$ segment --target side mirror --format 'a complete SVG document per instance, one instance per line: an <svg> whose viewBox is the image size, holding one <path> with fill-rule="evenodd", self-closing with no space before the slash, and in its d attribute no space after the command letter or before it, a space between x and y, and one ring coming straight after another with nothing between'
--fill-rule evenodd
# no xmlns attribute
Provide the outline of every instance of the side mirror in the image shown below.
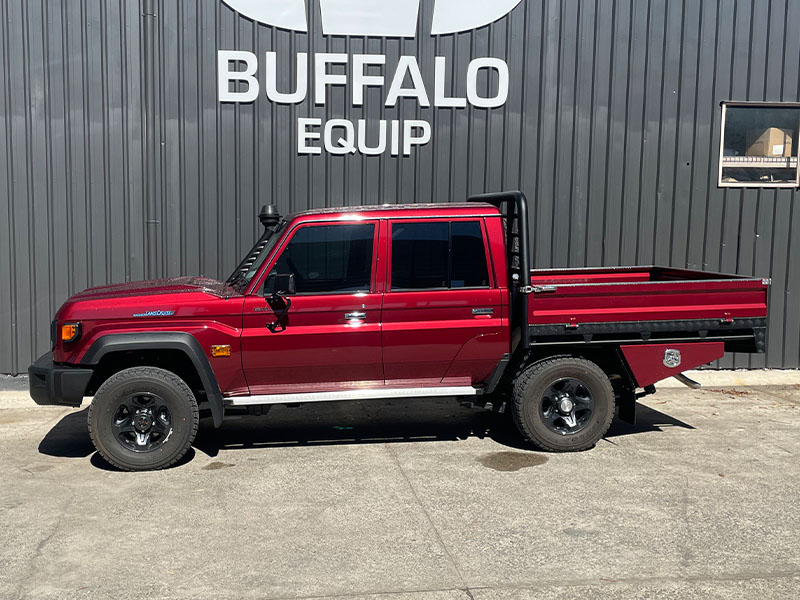
<svg viewBox="0 0 800 600"><path fill-rule="evenodd" d="M265 283L265 296L268 292L267 288L267 284L274 283L274 286L270 286L274 291L266 297L266 302L275 313L276 320L265 326L273 333L285 330L288 323L288 315L292 302L289 296L296 293L296 287L294 279L294 274L277 274L273 277L269 277Z"/></svg>
<svg viewBox="0 0 800 600"><path fill-rule="evenodd" d="M294 274L277 274L275 278L275 285L274 289L276 295L286 296L287 295L294 295L296 292L296 286L294 278Z"/></svg>
<svg viewBox="0 0 800 600"><path fill-rule="evenodd" d="M294 279L294 274L273 274L265 279L263 292L265 297L270 298L275 298L279 296L295 295L296 291L296 285Z"/></svg>

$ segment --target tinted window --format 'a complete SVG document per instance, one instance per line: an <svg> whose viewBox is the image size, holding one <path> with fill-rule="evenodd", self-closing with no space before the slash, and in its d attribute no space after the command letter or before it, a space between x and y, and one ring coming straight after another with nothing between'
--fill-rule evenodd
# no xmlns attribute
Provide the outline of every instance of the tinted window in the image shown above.
<svg viewBox="0 0 800 600"><path fill-rule="evenodd" d="M449 251L448 230L448 222L431 222L429 223L393 223L392 228L392 264L391 283L393 289L423 289L448 287L448 255Z"/></svg>
<svg viewBox="0 0 800 600"><path fill-rule="evenodd" d="M317 293L369 291L372 266L373 238L374 224L360 224L358 225L332 225L303 227L296 232L278 260L271 274L294 274L297 293ZM267 285L267 292L271 292L269 279Z"/></svg>
<svg viewBox="0 0 800 600"><path fill-rule="evenodd" d="M451 222L440 222L392 223L392 252L391 289L424 289L478 287L487 287L489 283L486 259L480 223L476 221Z"/></svg>
<svg viewBox="0 0 800 600"><path fill-rule="evenodd" d="M486 256L480 223L475 221L464 221L451 223L451 245L452 251L451 288L463 287L485 287L489 285Z"/></svg>

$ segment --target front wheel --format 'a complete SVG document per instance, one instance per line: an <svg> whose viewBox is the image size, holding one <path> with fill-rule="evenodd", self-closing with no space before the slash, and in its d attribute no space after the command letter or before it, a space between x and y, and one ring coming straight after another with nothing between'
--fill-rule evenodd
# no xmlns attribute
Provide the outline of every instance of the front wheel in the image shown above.
<svg viewBox="0 0 800 600"><path fill-rule="evenodd" d="M541 449L558 452L583 450L594 446L608 430L614 415L615 396L608 376L594 363L584 359L566 357L542 361L527 368L516 381L513 392L512 413L517 427L527 440Z"/></svg>
<svg viewBox="0 0 800 600"><path fill-rule="evenodd" d="M151 470L167 467L177 462L189 449L197 432L199 420L199 411L195 397L188 385L179 377L170 371L153 367L134 367L118 372L102 384L95 395L88 412L89 433L95 448L106 461L122 470Z"/></svg>

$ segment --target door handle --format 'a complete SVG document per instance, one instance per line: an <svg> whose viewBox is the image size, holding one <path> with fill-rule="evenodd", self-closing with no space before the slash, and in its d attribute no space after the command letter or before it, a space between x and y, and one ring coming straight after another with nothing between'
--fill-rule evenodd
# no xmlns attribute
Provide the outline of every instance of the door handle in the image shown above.
<svg viewBox="0 0 800 600"><path fill-rule="evenodd" d="M494 308L473 308L472 311L473 316L493 316Z"/></svg>
<svg viewBox="0 0 800 600"><path fill-rule="evenodd" d="M362 320L366 318L366 313L364 312L349 312L345 313L345 319L348 320Z"/></svg>

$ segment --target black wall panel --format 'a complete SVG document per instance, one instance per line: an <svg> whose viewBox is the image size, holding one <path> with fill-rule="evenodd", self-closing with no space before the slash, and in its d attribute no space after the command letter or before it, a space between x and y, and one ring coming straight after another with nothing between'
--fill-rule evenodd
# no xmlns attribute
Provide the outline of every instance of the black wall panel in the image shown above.
<svg viewBox="0 0 800 600"><path fill-rule="evenodd" d="M318 0L306 0L310 33L296 33L252 22L219 0L5 0L0 3L0 273L0 372L19 373L48 346L48 326L54 312L70 293L96 284L184 274L225 276L259 232L255 214L261 204L274 201L283 213L313 207L392 202L460 201L472 193L520 187L534 202L531 218L534 266L657 264L772 277L768 354L725 357L722 367L800 367L800 212L796 190L721 189L716 186L722 101L799 101L800 0L625 0L524 0L508 15L490 25L462 33L430 36L434 0L422 0L416 38L322 36ZM416 55L431 96L435 55L447 57L448 92L463 93L467 63L476 56L502 57L509 65L510 83L508 102L497 108L421 108L415 100L401 99L396 107L383 106L384 90L368 87L364 107L351 104L349 88L329 89L326 106L272 104L263 94L251 104L224 104L217 101L217 50L250 50L259 57L261 74L265 51L277 51L280 89L292 89L297 51L386 54L388 71L401 55ZM364 119L424 119L432 124L432 140L406 157L297 155L297 117ZM497 82L483 77L477 84L488 93Z"/></svg>

